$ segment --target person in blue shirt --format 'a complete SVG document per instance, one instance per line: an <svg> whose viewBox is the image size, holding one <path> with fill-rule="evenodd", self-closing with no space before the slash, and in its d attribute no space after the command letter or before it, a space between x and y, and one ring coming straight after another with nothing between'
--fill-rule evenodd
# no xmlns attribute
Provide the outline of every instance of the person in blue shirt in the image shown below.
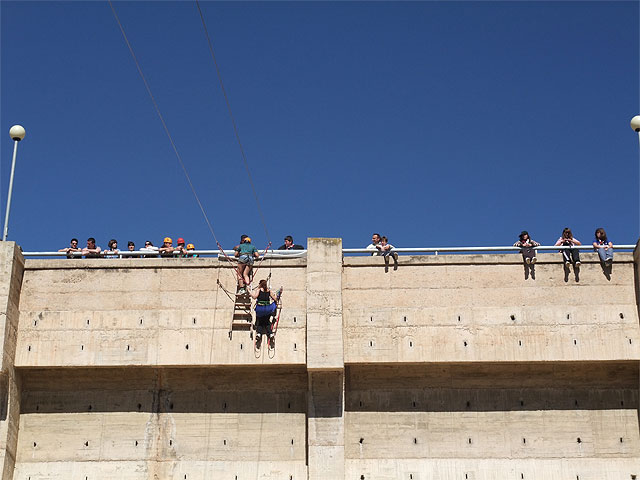
<svg viewBox="0 0 640 480"><path fill-rule="evenodd" d="M605 265L611 265L613 261L613 246L612 242L608 240L605 230L603 228L599 228L595 230L595 238L593 244L595 250L597 251L601 261Z"/></svg>
<svg viewBox="0 0 640 480"><path fill-rule="evenodd" d="M251 244L251 238L245 235L242 235L240 244L234 247L235 252L235 256L238 260L238 285L239 287L238 294L243 294L247 293L246 287L251 285L253 263L256 258L259 258L259 254L257 248Z"/></svg>

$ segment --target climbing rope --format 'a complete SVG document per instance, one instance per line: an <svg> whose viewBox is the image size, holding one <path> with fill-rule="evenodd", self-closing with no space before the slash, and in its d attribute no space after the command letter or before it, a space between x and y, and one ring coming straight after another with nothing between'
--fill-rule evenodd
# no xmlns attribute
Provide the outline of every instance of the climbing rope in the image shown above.
<svg viewBox="0 0 640 480"><path fill-rule="evenodd" d="M226 91L219 66L216 59L212 43L203 13L200 7L199 1L195 0L196 5L199 13L211 56L225 101L234 132L240 151L243 162L249 181L256 203L257 207L265 232L268 241L272 243L257 193L250 171L244 148L240 138L239 132L235 118L232 112L229 98Z"/></svg>
<svg viewBox="0 0 640 480"><path fill-rule="evenodd" d="M112 0L108 0L110 7L134 62L157 114L185 176L190 188L201 211L209 229L215 241L218 241L211 223L202 204L190 177L185 165L173 139L148 82L143 72L139 62L129 41L119 18L111 1Z"/></svg>

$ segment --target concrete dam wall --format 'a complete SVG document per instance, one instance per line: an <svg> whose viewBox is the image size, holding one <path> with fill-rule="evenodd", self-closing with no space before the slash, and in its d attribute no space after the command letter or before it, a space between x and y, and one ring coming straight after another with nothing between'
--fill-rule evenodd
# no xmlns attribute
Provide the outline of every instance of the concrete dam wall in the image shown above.
<svg viewBox="0 0 640 480"><path fill-rule="evenodd" d="M526 279L519 254L401 256L399 270L385 273L382 257L343 257L341 239L309 239L307 258L264 260L255 279L271 277L271 286L285 286L275 349L270 351L265 341L257 352L248 329L232 327L238 318L234 268L217 258L44 260L25 260L14 242L0 242L0 276L2 368L0 379L0 450L4 479L98 479L247 480L262 479L449 480L512 479L629 480L640 477L639 389L640 385L640 331L638 315L639 253L617 253L610 280L605 277L595 254L585 253L577 282L572 270L567 276L557 253L539 254L535 279Z"/></svg>

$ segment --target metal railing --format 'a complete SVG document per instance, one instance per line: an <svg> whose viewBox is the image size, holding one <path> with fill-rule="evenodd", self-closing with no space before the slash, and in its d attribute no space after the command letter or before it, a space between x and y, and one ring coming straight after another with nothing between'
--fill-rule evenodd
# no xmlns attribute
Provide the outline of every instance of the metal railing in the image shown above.
<svg viewBox="0 0 640 480"><path fill-rule="evenodd" d="M395 248L391 251L398 253L432 253L436 255L440 253L451 253L468 252L472 253L479 252L520 252L522 247L504 246L483 246L481 247L429 247L407 248ZM593 244L569 247L567 246L541 246L535 247L535 250L546 251L556 251L572 249L583 250L589 250L594 251ZM365 253L371 255L377 255L379 251L365 248L343 248L343 254L354 254ZM614 250L634 250L636 245L614 245Z"/></svg>
<svg viewBox="0 0 640 480"><path fill-rule="evenodd" d="M481 246L477 247L417 247L395 248L391 251L401 254L411 253L428 254L454 253L503 252L521 252L521 247L505 246ZM134 258L138 257L151 258L157 258L184 257L182 253L174 253L170 255L162 255L158 252L141 250L131 251L126 250L114 254L103 251L97 258ZM297 258L306 257L308 250L271 250L266 254L266 258ZM23 252L23 256L27 258L40 257L68 257L79 258L83 256L82 252L74 252L69 254L65 252L43 252ZM534 247L539 251L558 251L572 248L584 251L594 251L593 244L571 247L559 246L544 246ZM365 248L342 248L343 255L366 254L378 254L378 251ZM221 250L193 250L188 253L201 257L221 257ZM614 250L622 250L633 251L637 245L614 245ZM224 250L224 254L233 259L235 252L231 250Z"/></svg>

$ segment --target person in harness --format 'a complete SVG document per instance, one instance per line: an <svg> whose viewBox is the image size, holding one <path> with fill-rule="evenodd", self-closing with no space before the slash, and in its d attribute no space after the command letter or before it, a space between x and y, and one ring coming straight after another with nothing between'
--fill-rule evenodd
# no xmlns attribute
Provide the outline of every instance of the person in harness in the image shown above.
<svg viewBox="0 0 640 480"><path fill-rule="evenodd" d="M256 292L251 292L251 297L257 300L255 308L256 316L255 330L256 332L256 348L260 348L263 333L268 336L270 346L272 346L275 339L275 335L272 329L271 317L275 314L277 308L278 296L268 288L267 280L262 279ZM281 288L280 293L283 292Z"/></svg>
<svg viewBox="0 0 640 480"><path fill-rule="evenodd" d="M251 238L245 235L242 235L240 244L234 248L235 252L235 256L238 260L238 285L239 287L238 294L245 294L247 291L246 287L250 286L252 279L252 268L255 258L259 258L259 254L257 248L251 244Z"/></svg>

